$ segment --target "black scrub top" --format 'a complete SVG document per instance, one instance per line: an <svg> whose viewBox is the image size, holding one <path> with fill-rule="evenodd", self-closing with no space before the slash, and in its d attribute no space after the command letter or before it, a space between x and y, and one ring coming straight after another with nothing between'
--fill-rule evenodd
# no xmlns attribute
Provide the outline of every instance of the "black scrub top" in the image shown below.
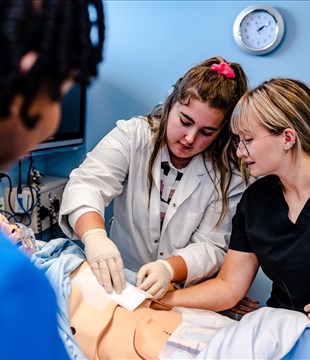
<svg viewBox="0 0 310 360"><path fill-rule="evenodd" d="M233 227L229 249L245 252L253 252L257 255L261 268L268 278L273 282L271 295L267 302L268 306L295 310L303 312L304 306L310 303L310 198L308 199L295 224L288 217L288 207L283 194L282 186L277 176L271 175L257 180L246 189L237 207L236 213L233 219Z"/></svg>

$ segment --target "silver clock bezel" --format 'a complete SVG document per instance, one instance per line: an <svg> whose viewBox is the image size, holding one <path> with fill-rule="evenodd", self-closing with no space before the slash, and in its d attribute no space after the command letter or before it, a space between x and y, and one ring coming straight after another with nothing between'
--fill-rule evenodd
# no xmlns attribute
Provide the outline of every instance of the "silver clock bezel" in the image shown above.
<svg viewBox="0 0 310 360"><path fill-rule="evenodd" d="M284 35L285 27L284 21L282 16L278 10L271 6L266 5L262 4L254 4L241 11L235 20L233 27L233 33L235 41L240 48L247 53L252 54L259 55L263 55L268 53L274 50L280 43ZM241 37L240 31L240 27L242 22L245 17L251 13L257 11L264 11L269 13L275 20L277 24L278 28L278 32L276 38L274 42L260 49L252 48L244 43Z"/></svg>

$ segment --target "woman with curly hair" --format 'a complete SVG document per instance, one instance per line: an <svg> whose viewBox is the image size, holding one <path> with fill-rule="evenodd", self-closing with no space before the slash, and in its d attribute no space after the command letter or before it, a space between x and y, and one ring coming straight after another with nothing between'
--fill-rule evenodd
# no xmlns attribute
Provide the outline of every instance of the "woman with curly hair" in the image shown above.
<svg viewBox="0 0 310 360"><path fill-rule="evenodd" d="M0 0L0 7L0 170L4 170L55 132L60 120L61 99L75 81L85 85L97 74L97 65L101 61L104 36L103 8L101 0L67 0L63 1L41 0ZM0 316L1 322L0 359L67 359L68 355L58 335L56 316L56 300L54 292L43 273L34 267L27 258L12 245L5 231L0 231ZM92 39L91 34L97 35Z"/></svg>

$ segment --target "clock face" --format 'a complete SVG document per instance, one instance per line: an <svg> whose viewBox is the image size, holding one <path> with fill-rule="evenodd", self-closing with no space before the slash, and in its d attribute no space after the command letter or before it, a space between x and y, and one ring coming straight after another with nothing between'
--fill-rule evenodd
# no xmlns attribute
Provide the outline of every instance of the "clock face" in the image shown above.
<svg viewBox="0 0 310 360"><path fill-rule="evenodd" d="M278 26L274 17L270 13L261 10L257 10L252 12L245 16L240 25L239 34L241 38L245 45L253 49L260 49L265 48L270 45L274 43L277 38L278 30Z"/></svg>
<svg viewBox="0 0 310 360"><path fill-rule="evenodd" d="M284 33L284 28L285 28L283 19L280 13L273 7L261 4L254 4L241 11L235 20L233 28L233 35L238 46L244 51L251 54L260 55L268 53L276 48L282 40Z"/></svg>

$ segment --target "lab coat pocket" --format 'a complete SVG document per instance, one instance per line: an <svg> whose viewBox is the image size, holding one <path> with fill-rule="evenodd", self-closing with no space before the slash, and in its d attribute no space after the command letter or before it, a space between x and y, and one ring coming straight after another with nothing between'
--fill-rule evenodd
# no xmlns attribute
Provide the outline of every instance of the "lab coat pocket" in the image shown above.
<svg viewBox="0 0 310 360"><path fill-rule="evenodd" d="M191 234L196 231L203 217L204 213L204 211L198 211L200 212L194 211L188 211L186 215L186 219L185 222L188 227L192 229L191 232Z"/></svg>
<svg viewBox="0 0 310 360"><path fill-rule="evenodd" d="M197 229L203 216L203 212L197 212L187 211L183 215L174 219L172 226L169 226L169 230L167 229L170 234L174 239L178 239L177 249L180 249L188 245L192 235Z"/></svg>

